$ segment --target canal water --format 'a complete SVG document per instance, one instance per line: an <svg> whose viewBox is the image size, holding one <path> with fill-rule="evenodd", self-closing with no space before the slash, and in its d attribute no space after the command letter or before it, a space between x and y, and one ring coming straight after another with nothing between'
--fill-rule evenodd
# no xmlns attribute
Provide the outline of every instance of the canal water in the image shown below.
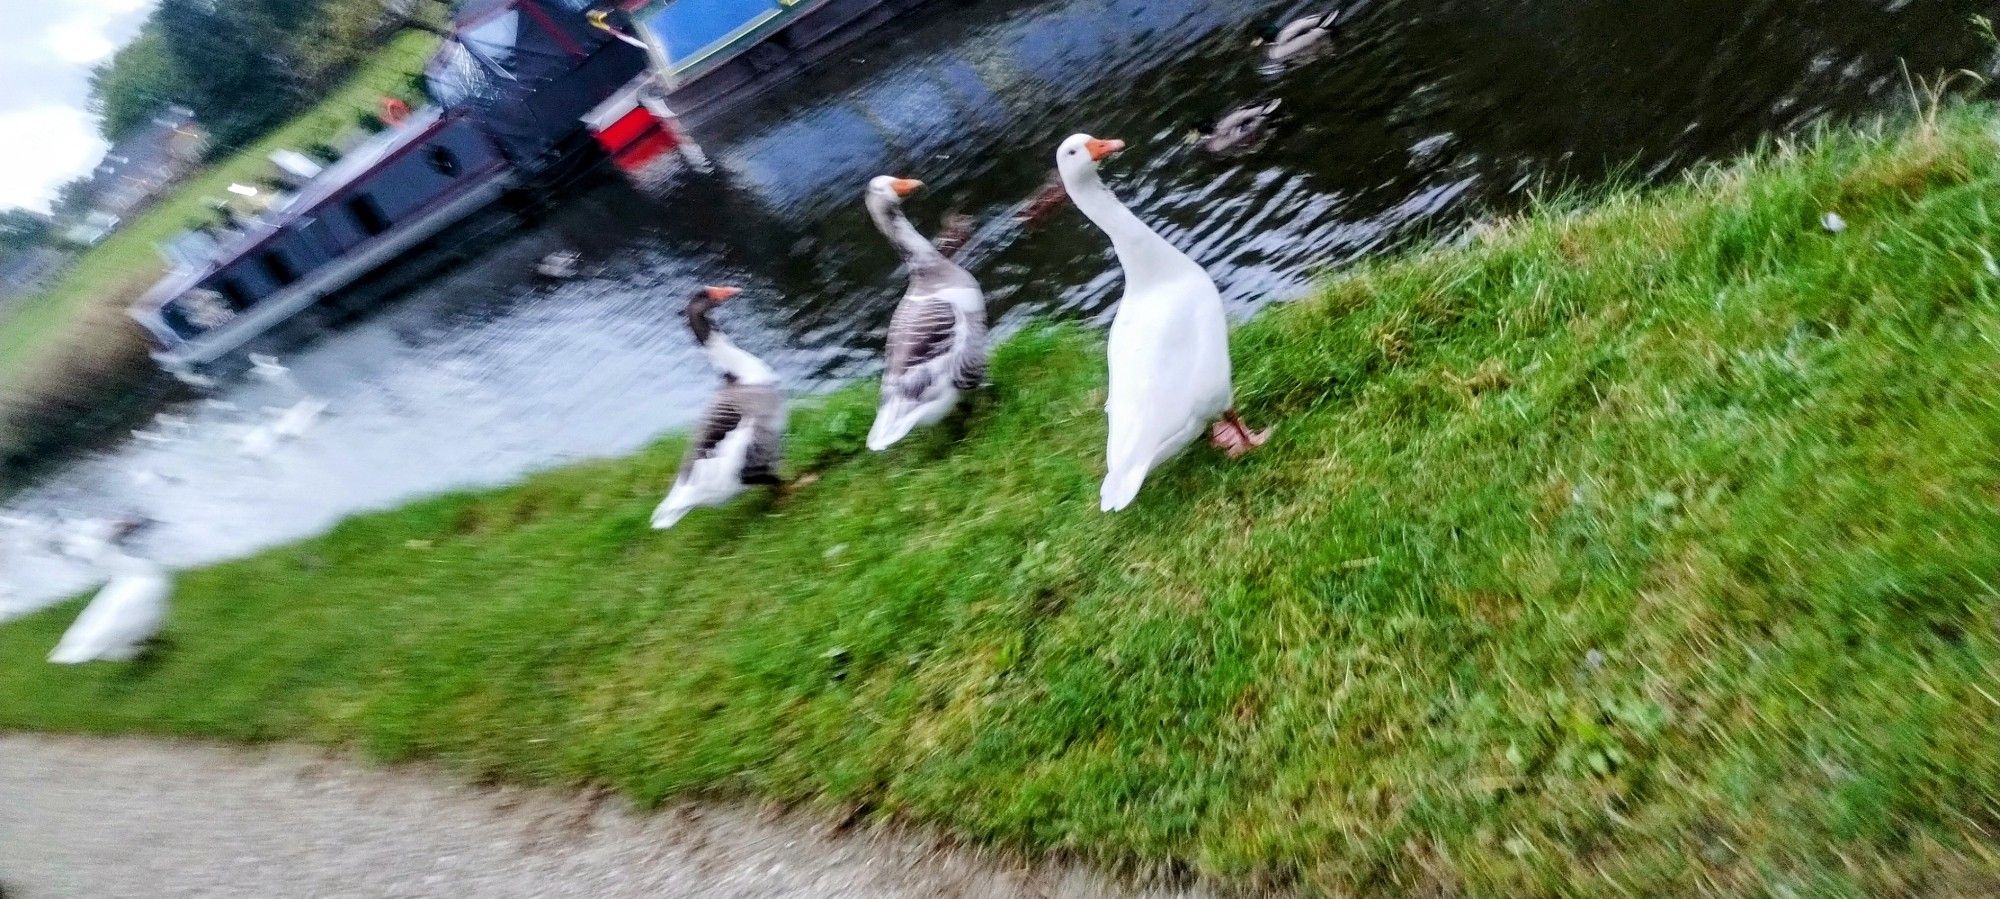
<svg viewBox="0 0 2000 899"><path fill-rule="evenodd" d="M1698 0L1667 5L1608 0L1349 0L1337 51L1280 77L1262 74L1250 40L1260 24L1321 10L1321 6L1265 0L936 0L809 74L697 129L723 174L648 194L615 185L570 198L534 228L464 237L475 260L365 316L265 345L292 369L287 377L229 376L204 399L177 403L158 427L56 467L0 507L0 616L89 585L90 574L47 551L38 532L50 521L142 515L160 522L138 541L143 553L177 566L217 560L320 531L345 516L443 490L498 483L572 460L629 453L688 421L715 382L674 313L695 285L726 281L749 291L718 315L725 330L778 367L801 394L872 374L900 283L895 256L861 211L860 186L877 173L923 178L930 186L909 204L922 227L960 210L984 223L967 256L1004 330L1036 315L1105 322L1119 286L1108 243L1072 210L1023 231L1010 215L1048 177L1055 143L1079 129L1132 142L1110 169L1114 189L1214 272L1235 315L1300 296L1316 277L1370 255L1449 235L1469 220L1520 206L1535 189L1621 177L1657 179L1826 118L1907 108L1910 77L1993 66L1992 53L1967 20L1992 5L1974 0ZM1281 99L1281 123L1263 150L1239 159L1208 158L1185 140L1191 126L1241 103ZM326 414L298 440L272 442L257 430L306 396L326 402ZM534 275L535 261L560 249L581 252L583 276L556 282Z"/></svg>

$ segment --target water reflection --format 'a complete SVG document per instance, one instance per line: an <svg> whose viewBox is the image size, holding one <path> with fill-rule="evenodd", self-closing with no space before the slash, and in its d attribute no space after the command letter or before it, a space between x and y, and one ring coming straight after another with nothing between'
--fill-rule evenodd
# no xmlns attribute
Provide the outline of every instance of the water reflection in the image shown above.
<svg viewBox="0 0 2000 899"><path fill-rule="evenodd" d="M530 232L487 236L461 249L480 259L396 304L304 343L281 337L263 347L285 355L298 387L231 378L210 404L185 403L186 429L167 443L135 439L66 466L6 504L11 515L153 516L142 549L174 565L217 559L322 529L346 514L457 486L493 483L573 459L630 452L693 415L713 380L671 310L698 283L728 281L752 290L725 311L730 332L806 391L871 373L899 286L895 256L859 209L860 184L884 171L923 177L931 186L911 211L922 227L962 210L986 222L967 252L1003 328L1033 314L1105 319L1118 289L1110 249L1080 216L1062 210L1031 231L1010 224L1011 213L1044 182L1056 142L1080 128L1133 142L1112 176L1122 197L1213 270L1236 313L1299 294L1316 275L1483 210L1517 205L1528 187L1625 170L1657 177L1834 112L1864 112L1903 102L1902 65L1917 73L1990 63L1965 22L1983 3L1838 0L1814 4L1712 0L1653 6L1605 0L1532 4L1469 0L1377 0L1348 4L1341 44L1325 58L1275 78L1261 74L1250 40L1260 25L1322 8L1261 0L991 0L934 4L784 88L698 127L725 175L649 197L614 187L576 198ZM1282 97L1282 119L1267 147L1242 159L1215 159L1187 145L1188 127L1244 101ZM85 574L24 541L0 538L0 578L19 588L16 605L77 588ZM327 401L326 417L261 460L238 452L244 430L299 399L296 390ZM562 249L578 252L583 278L555 282L532 273L538 260Z"/></svg>

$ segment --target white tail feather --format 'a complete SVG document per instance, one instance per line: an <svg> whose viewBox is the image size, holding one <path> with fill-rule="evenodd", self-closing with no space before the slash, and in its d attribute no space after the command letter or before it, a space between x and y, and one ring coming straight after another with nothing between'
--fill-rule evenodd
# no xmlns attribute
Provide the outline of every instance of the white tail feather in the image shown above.
<svg viewBox="0 0 2000 899"><path fill-rule="evenodd" d="M1107 473L1101 488L1101 511L1109 512L1122 510L1131 504L1142 486L1153 463L1152 455L1139 449L1140 440L1138 434L1128 427L1113 426L1113 441L1107 450Z"/></svg>
<svg viewBox="0 0 2000 899"><path fill-rule="evenodd" d="M936 423L946 418L957 402L960 395L955 388L948 388L933 399L916 403L896 397L885 397L872 426L867 442L868 449L877 452L884 451L906 437L917 428Z"/></svg>
<svg viewBox="0 0 2000 899"><path fill-rule="evenodd" d="M906 403L893 402L884 406L879 410L867 439L867 446L871 451L878 452L886 450L906 437L918 424L917 407Z"/></svg>
<svg viewBox="0 0 2000 899"><path fill-rule="evenodd" d="M1149 466L1141 464L1123 466L1108 473L1101 487L1100 498L1100 509L1104 512L1114 512L1123 510L1133 502L1144 483L1149 472Z"/></svg>
<svg viewBox="0 0 2000 899"><path fill-rule="evenodd" d="M670 497L656 508L651 517L651 527L655 530L666 530L672 528L693 508L685 505L675 505L674 498Z"/></svg>

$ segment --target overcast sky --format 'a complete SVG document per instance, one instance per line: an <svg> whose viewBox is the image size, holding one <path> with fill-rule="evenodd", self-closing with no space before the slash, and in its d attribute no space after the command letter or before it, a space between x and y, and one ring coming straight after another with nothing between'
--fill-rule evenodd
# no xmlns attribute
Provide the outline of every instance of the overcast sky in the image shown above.
<svg viewBox="0 0 2000 899"><path fill-rule="evenodd" d="M0 0L0 91L0 208L22 206L45 211L57 185L92 169L105 149L87 107L89 71L135 35L155 0Z"/></svg>

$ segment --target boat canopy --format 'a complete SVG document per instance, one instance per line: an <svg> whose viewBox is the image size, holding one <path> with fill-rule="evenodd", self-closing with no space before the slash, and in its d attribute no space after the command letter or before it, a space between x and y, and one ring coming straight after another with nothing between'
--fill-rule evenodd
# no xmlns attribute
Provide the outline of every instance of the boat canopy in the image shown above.
<svg viewBox="0 0 2000 899"><path fill-rule="evenodd" d="M591 5L587 0L483 0L463 6L452 28L453 37L425 69L430 94L442 107L473 109L514 161L525 164L547 151L561 136L574 132L579 117L646 67L646 54L589 25L584 15Z"/></svg>

